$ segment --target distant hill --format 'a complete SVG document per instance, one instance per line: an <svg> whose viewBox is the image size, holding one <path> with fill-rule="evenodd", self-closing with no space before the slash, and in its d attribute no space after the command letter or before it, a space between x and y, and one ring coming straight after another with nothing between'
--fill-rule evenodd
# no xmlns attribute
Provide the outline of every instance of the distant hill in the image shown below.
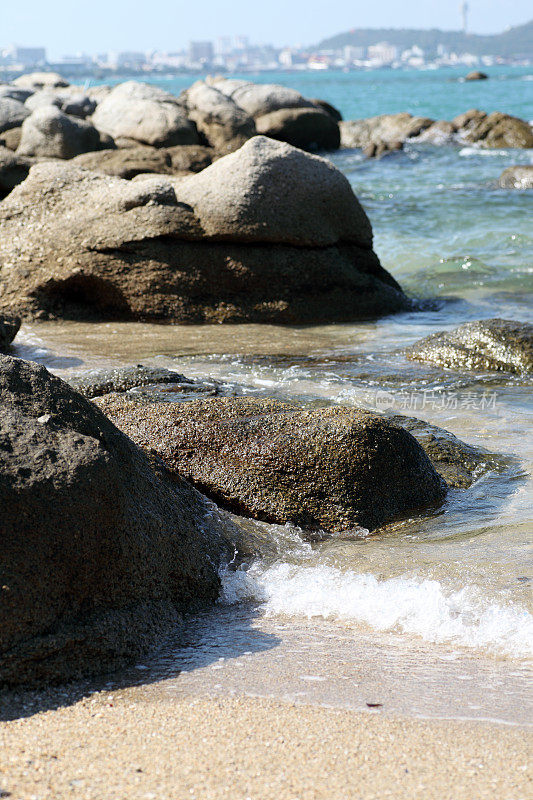
<svg viewBox="0 0 533 800"><path fill-rule="evenodd" d="M451 51L463 53L468 52L477 55L487 55L533 59L533 20L523 25L514 27L499 34L491 35L464 34L460 31L444 31L437 29L426 30L408 29L355 29L326 39L319 43L318 49L340 49L347 45L364 48L383 41L403 49L409 48L416 44L425 50L428 55L435 55L439 44Z"/></svg>

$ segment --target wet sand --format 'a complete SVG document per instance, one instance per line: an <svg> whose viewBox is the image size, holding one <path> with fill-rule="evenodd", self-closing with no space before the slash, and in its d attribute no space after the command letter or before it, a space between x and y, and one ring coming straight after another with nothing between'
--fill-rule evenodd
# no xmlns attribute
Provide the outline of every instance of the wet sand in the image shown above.
<svg viewBox="0 0 533 800"><path fill-rule="evenodd" d="M531 796L532 776L528 763L533 735L519 728L470 722L430 721L382 717L379 709L361 713L245 697L219 699L195 698L171 698L136 687L112 693L101 692L63 707L0 723L0 796L18 798L89 798L115 800L130 798L166 800L228 798L235 800L316 800L320 798L404 798L426 800L480 800L484 799L523 800Z"/></svg>

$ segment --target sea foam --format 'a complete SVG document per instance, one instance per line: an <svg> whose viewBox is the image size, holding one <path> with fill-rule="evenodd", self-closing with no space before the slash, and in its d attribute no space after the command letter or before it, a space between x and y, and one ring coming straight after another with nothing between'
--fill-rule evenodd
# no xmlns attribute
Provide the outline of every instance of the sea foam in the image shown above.
<svg viewBox="0 0 533 800"><path fill-rule="evenodd" d="M431 642L446 642L471 648L481 648L517 657L533 656L533 616L526 610L515 605L501 605L485 598L472 586L457 591L447 590L437 580L402 577L379 580L372 574L343 571L327 565L301 566L285 563L263 568L259 561L246 570L222 571L222 603L232 604L245 601L260 601L265 615L281 615L315 617L364 623L380 631L395 631L418 635Z"/></svg>

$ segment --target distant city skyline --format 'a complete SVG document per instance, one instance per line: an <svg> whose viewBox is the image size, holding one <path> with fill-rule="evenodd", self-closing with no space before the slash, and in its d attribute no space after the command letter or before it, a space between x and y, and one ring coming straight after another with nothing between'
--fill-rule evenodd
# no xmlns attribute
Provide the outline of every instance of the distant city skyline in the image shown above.
<svg viewBox="0 0 533 800"><path fill-rule="evenodd" d="M12 5L2 21L1 34L3 46L12 43L27 47L44 46L53 60L69 53L126 50L175 50L186 47L189 41L215 41L218 37L243 35L258 43L271 43L279 48L288 45L312 45L325 38L352 28L406 28L458 30L462 28L462 2L458 0L425 0L424 4L408 0L400 4L395 0L383 0L373 8L365 4L341 0L327 8L321 0L305 0L289 3L285 0L270 0L266 7L268 14L248 0L233 0L223 8L219 0L204 0L199 11L191 11L191 3L172 0L154 0L142 7L133 8L129 0L92 0L89 14L87 4L78 0L27 0L24 4ZM476 34L497 33L506 28L526 23L532 16L530 0L468 0L468 30Z"/></svg>

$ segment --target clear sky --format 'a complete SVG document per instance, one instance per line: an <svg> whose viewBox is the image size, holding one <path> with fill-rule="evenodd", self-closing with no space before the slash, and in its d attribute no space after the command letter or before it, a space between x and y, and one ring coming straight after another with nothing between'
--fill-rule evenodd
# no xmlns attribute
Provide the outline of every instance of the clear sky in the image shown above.
<svg viewBox="0 0 533 800"><path fill-rule="evenodd" d="M325 37L356 27L396 27L460 29L459 0L379 0L375 3L359 0L268 0L148 0L29 0L4 0L6 7L1 13L0 32L0 46L14 43L23 46L47 46L51 58L82 51L93 53L115 50L177 50L186 45L189 40L214 39L218 36L241 34L249 36L253 43L272 43L277 46L289 44L312 44ZM469 29L477 33L493 33L527 21L533 16L531 0L469 0Z"/></svg>

